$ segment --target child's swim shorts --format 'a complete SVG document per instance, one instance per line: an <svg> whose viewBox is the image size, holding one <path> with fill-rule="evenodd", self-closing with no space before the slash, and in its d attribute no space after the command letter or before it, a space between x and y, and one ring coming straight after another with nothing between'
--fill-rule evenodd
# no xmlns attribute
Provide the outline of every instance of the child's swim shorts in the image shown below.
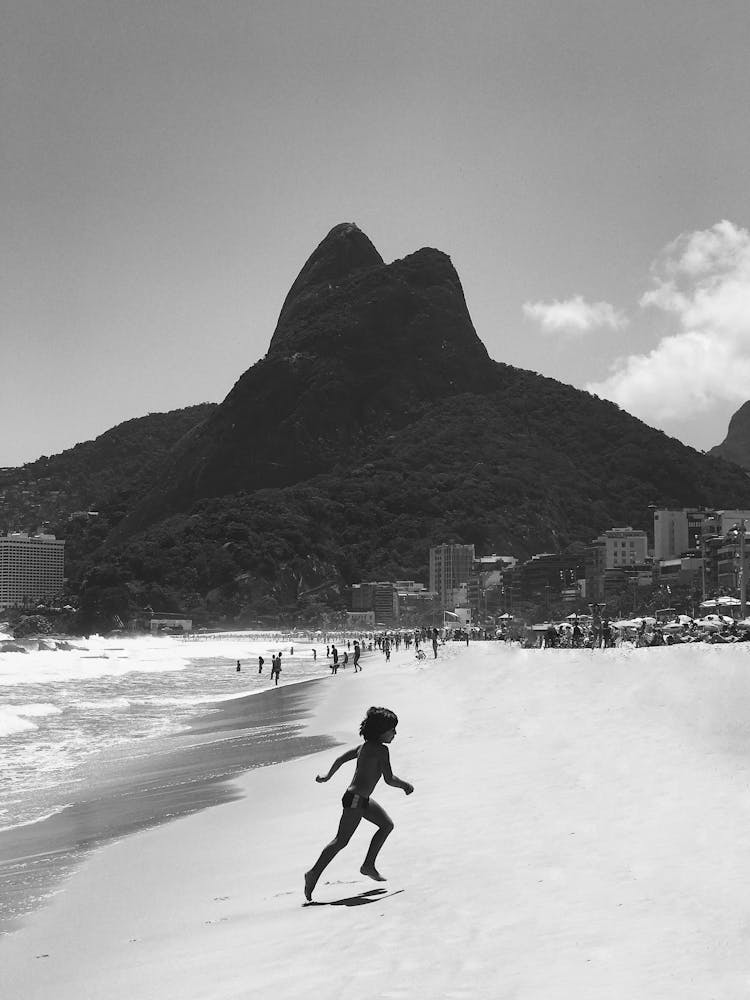
<svg viewBox="0 0 750 1000"><path fill-rule="evenodd" d="M350 790L347 790L342 798L342 806L345 808L350 808L363 811L369 806L369 797L362 796Z"/></svg>

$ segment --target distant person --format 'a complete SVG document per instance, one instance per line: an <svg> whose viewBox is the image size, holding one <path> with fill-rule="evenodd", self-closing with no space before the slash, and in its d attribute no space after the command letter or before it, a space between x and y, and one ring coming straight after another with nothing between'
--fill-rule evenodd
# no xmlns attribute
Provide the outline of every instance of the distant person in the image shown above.
<svg viewBox="0 0 750 1000"><path fill-rule="evenodd" d="M241 665L240 660L237 660L236 667L236 672L240 672L241 670Z"/></svg>
<svg viewBox="0 0 750 1000"><path fill-rule="evenodd" d="M359 665L359 661L361 652L359 643L356 639L354 642L353 663L355 672L363 670Z"/></svg>
<svg viewBox="0 0 750 1000"><path fill-rule="evenodd" d="M331 655L333 663L333 674L337 673L338 667L339 656L337 648L334 644L331 647Z"/></svg>
<svg viewBox="0 0 750 1000"><path fill-rule="evenodd" d="M346 668L348 664L348 652L344 649L343 656L343 662L342 664L343 668Z"/></svg>
<svg viewBox="0 0 750 1000"><path fill-rule="evenodd" d="M360 870L362 874L376 881L386 881L376 868L377 856L394 826L389 816L370 796L382 776L387 785L400 788L409 796L414 789L411 784L395 776L391 768L388 746L395 738L398 719L394 713L383 707L370 707L361 725L359 731L365 742L347 751L335 760L326 775L315 776L318 783L327 782L343 764L356 759L357 763L353 778L342 799L343 810L335 838L323 850L312 868L304 874L304 895L310 901L317 882L325 869L333 859L349 842L363 817L377 827Z"/></svg>
<svg viewBox="0 0 750 1000"><path fill-rule="evenodd" d="M437 628L433 628L432 643L434 658L437 658L438 642L438 632Z"/></svg>
<svg viewBox="0 0 750 1000"><path fill-rule="evenodd" d="M258 660L259 669L258 670L258 674L262 674L264 662L264 659L262 655L259 655Z"/></svg>
<svg viewBox="0 0 750 1000"><path fill-rule="evenodd" d="M330 652L330 647L328 644L326 647L326 657L329 658L330 658L331 653Z"/></svg>
<svg viewBox="0 0 750 1000"><path fill-rule="evenodd" d="M313 660L316 661L317 659L317 652L316 648L313 648L312 651L313 656Z"/></svg>
<svg viewBox="0 0 750 1000"><path fill-rule="evenodd" d="M282 669L281 664L281 656L280 652L277 656L272 659L272 678L274 681L275 685L278 685L279 681L280 674Z"/></svg>

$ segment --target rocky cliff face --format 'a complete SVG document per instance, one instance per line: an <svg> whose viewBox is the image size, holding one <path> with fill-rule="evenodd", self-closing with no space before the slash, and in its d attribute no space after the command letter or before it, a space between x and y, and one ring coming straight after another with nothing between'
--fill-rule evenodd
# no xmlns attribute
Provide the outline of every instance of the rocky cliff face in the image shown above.
<svg viewBox="0 0 750 1000"><path fill-rule="evenodd" d="M466 392L485 392L498 385L496 368L472 326L460 282L448 256L438 250L424 249L387 265L370 241L354 224L336 225L311 255L287 294L267 356L243 374L225 400L165 466L164 475L147 499L123 524L123 532L136 530L170 512L185 510L197 499L294 484L356 459L365 447L409 422L438 400Z"/></svg>
<svg viewBox="0 0 750 1000"><path fill-rule="evenodd" d="M742 405L738 411L731 418L726 438L723 442L710 450L709 454L717 456L733 462L750 471L750 400Z"/></svg>

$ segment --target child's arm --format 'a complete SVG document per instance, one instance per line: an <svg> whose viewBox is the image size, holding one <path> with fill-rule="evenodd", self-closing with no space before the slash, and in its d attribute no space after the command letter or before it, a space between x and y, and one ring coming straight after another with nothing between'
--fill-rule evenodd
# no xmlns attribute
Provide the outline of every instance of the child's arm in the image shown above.
<svg viewBox="0 0 750 1000"><path fill-rule="evenodd" d="M413 786L409 783L395 776L392 771L390 763L390 758L388 748L384 746L383 777L385 783L391 786L401 788L407 795L411 794L414 790Z"/></svg>
<svg viewBox="0 0 750 1000"><path fill-rule="evenodd" d="M345 763L356 758L360 749L360 745L347 751L336 759L331 766L327 774L323 776L319 775L315 777L317 782L327 782L339 768Z"/></svg>

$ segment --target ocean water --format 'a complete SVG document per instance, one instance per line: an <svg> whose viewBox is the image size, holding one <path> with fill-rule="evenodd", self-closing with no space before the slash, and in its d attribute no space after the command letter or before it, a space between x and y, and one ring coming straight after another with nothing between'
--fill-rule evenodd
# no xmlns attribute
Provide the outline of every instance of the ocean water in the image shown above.
<svg viewBox="0 0 750 1000"><path fill-rule="evenodd" d="M246 770L313 753L335 745L328 736L305 734L304 721L314 703L315 680L331 675L323 643L317 643L317 659L313 658L311 642L246 632L232 637L207 636L195 641L158 637L75 640L75 649L0 654L0 938L13 931L23 917L51 897L89 851L135 831L235 798L239 793L227 779ZM278 687L270 683L271 654L282 651L282 675ZM264 656L263 674L258 674L258 655Z"/></svg>
<svg viewBox="0 0 750 1000"><path fill-rule="evenodd" d="M156 737L184 731L194 716L225 700L235 699L270 689L271 653L282 651L281 687L329 674L323 642L314 661L310 642L294 646L295 639L249 633L233 638L209 637L196 641L158 637L71 640L77 648L68 651L0 652L0 830L35 822L73 803L101 760L115 755L119 761L147 752ZM258 674L258 655L265 658L262 676ZM236 671L236 660L241 661L241 673Z"/></svg>

